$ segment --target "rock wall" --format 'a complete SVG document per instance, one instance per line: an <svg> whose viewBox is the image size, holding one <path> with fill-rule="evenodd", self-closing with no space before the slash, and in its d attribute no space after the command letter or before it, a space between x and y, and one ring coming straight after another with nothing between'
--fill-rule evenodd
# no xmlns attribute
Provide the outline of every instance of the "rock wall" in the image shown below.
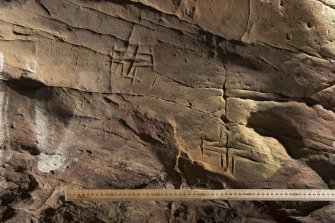
<svg viewBox="0 0 335 223"><path fill-rule="evenodd" d="M334 222L333 203L253 202L165 202L77 203L65 202L61 190L67 188L335 188L335 30L335 4L330 0L115 0L108 1L77 0L8 0L0 2L0 146L0 196L1 200L0 213L3 222L247 222Z"/></svg>

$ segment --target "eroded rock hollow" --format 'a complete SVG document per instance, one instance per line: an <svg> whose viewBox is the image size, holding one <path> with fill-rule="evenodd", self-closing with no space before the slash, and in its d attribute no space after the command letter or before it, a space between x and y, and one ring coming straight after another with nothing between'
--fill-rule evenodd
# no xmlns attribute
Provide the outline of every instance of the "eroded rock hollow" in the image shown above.
<svg viewBox="0 0 335 223"><path fill-rule="evenodd" d="M65 202L61 191L66 188L335 188L335 2L330 0L76 0L0 0L0 161L0 212L1 222L256 222L334 222L335 204L324 202L230 202L226 201L170 202Z"/></svg>

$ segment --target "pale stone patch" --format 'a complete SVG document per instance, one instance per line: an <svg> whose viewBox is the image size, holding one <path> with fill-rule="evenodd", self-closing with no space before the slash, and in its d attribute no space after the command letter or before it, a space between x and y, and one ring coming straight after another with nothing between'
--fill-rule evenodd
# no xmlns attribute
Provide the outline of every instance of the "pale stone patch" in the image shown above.
<svg viewBox="0 0 335 223"><path fill-rule="evenodd" d="M64 165L65 157L62 155L64 154L46 155L48 154L41 153L39 156L37 166L38 170L42 172L50 172L50 171L59 169Z"/></svg>
<svg viewBox="0 0 335 223"><path fill-rule="evenodd" d="M4 69L4 56L2 52L0 52L0 71L1 73Z"/></svg>
<svg viewBox="0 0 335 223"><path fill-rule="evenodd" d="M38 142L39 146L38 147L42 149L47 148L48 146L47 136L46 138L45 135L49 135L49 131L50 131L49 127L48 122L49 121L47 116L41 108L38 104L35 104L35 124L36 138Z"/></svg>
<svg viewBox="0 0 335 223"><path fill-rule="evenodd" d="M46 172L46 173L51 171L60 169L65 166L65 162L66 158L65 156L66 150L66 142L68 138L68 132L67 130L64 139L59 145L56 151L56 154L50 155L43 153L39 154L37 166L38 170L42 172Z"/></svg>
<svg viewBox="0 0 335 223"><path fill-rule="evenodd" d="M34 59L30 58L31 59L27 59L25 65L27 70L33 73L37 73L35 72L37 71L39 66L38 62Z"/></svg>
<svg viewBox="0 0 335 223"><path fill-rule="evenodd" d="M5 124L4 115L5 115L3 111L6 106L5 105L5 94L4 92L0 92L0 145L3 145L5 140L5 130L6 132ZM0 154L0 160L1 158L1 152Z"/></svg>
<svg viewBox="0 0 335 223"><path fill-rule="evenodd" d="M54 133L54 127L50 126L51 122L48 117L44 110L42 109L42 105L35 104L35 117L36 137L38 141L38 147L43 151L38 157L37 167L39 171L48 173L48 172L60 169L65 166L65 162L66 158L65 154L66 152L66 142L69 137L69 131L65 129L64 137L60 144L59 144L57 149L55 150L55 154L50 155L45 153L45 151L48 151L52 144L50 141L51 139L47 136L52 136Z"/></svg>
<svg viewBox="0 0 335 223"><path fill-rule="evenodd" d="M7 112L8 108L8 98L5 93L6 92L0 92L0 145L2 148L5 144L8 137L9 130L6 117ZM7 145L7 149L6 150L3 148L0 149L0 163L2 163L6 162L10 160L13 154L13 152Z"/></svg>
<svg viewBox="0 0 335 223"><path fill-rule="evenodd" d="M66 146L66 142L68 138L68 131L66 131L65 134L64 140L60 143L56 151L56 154L50 155L42 153L39 156L39 158L37 166L38 170L42 172L49 172L52 170L57 170L62 168L65 164L66 156L65 158Z"/></svg>

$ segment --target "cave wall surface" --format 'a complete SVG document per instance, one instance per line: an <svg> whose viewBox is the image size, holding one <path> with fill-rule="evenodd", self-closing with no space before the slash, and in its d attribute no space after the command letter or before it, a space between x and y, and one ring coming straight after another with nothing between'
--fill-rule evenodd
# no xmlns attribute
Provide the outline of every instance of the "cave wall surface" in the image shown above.
<svg viewBox="0 0 335 223"><path fill-rule="evenodd" d="M226 201L170 202L64 202L63 189L68 188L324 188L335 189L335 2L330 0L68 0L0 0L0 105L0 214L1 222L265 222L335 222L335 204L324 202L230 202Z"/></svg>

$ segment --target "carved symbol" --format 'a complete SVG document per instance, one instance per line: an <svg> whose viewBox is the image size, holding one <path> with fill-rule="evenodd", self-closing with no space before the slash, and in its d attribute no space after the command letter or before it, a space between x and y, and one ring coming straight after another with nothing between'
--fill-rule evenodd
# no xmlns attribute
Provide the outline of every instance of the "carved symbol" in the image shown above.
<svg viewBox="0 0 335 223"><path fill-rule="evenodd" d="M112 52L110 56L111 56L112 67L111 70L113 72L120 72L122 78L130 79L133 86L134 82L142 82L142 80L137 77L137 72L139 68L149 68L153 69L154 65L153 55L152 48L148 46L134 45L130 45L124 50L119 50L114 47ZM121 71L118 70L121 69Z"/></svg>
<svg viewBox="0 0 335 223"><path fill-rule="evenodd" d="M227 170L228 166L227 160L228 154L228 149L226 148L225 147L224 143L220 141L213 141L205 140L203 137L201 140L201 146L200 144L201 152L203 157L207 155L207 159L216 159L216 161L215 161L220 168L225 169Z"/></svg>

